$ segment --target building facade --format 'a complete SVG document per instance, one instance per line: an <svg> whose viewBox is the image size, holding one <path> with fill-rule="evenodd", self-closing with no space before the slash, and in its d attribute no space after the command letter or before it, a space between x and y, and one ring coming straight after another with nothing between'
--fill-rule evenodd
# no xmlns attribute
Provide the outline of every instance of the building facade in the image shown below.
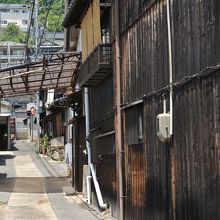
<svg viewBox="0 0 220 220"><path fill-rule="evenodd" d="M25 59L26 45L21 43L12 42L8 41L9 42L0 42L0 68L2 69L14 66L23 64Z"/></svg>
<svg viewBox="0 0 220 220"><path fill-rule="evenodd" d="M80 28L82 47L82 63L78 72L79 76L78 81L84 95L87 87L89 94L89 135L84 138L90 142L92 154L92 162L95 166L104 203L109 203L112 215L122 220L163 219L220 219L220 213L218 208L219 194L219 144L220 140L219 105L219 65L220 49L218 41L220 34L219 24L220 20L219 14L220 2L205 0L197 1L155 0L147 1L122 0L104 1L83 1L75 0L70 3L63 23L69 33L69 39L71 39L71 29ZM169 138L162 142L158 137L158 116L162 113L168 114L170 123L166 127ZM95 198L94 204L100 205ZM82 99L83 107L86 99ZM81 149L75 145L76 151ZM111 54L109 52L109 46L110 42ZM87 118L85 111L83 117ZM107 41L103 42L103 36ZM93 189L94 194L98 193Z"/></svg>
<svg viewBox="0 0 220 220"><path fill-rule="evenodd" d="M0 27L5 27L10 23L14 23L18 26L19 26L22 31L26 32L28 29L28 28L30 22L31 6L27 5L17 4L0 4Z"/></svg>

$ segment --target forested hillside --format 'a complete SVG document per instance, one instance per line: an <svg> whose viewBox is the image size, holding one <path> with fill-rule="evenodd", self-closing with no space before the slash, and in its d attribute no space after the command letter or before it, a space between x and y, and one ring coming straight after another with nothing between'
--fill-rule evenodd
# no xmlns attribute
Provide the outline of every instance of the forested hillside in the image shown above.
<svg viewBox="0 0 220 220"><path fill-rule="evenodd" d="M40 9L39 10L39 24L40 28L43 28L46 24L46 19L48 18L48 31L53 32L58 32L63 31L63 28L61 24L63 19L64 13L64 1L62 0L39 0ZM31 0L0 0L0 3L17 4L33 4ZM49 10L49 14L48 12Z"/></svg>

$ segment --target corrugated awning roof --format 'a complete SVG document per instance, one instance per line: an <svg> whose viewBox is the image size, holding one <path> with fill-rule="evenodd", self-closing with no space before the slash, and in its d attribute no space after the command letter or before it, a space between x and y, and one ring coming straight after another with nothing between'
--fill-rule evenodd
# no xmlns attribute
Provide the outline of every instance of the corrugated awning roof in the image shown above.
<svg viewBox="0 0 220 220"><path fill-rule="evenodd" d="M28 64L26 64L0 70L0 93L3 97L8 96L12 96L25 94L29 94L44 90L53 89L65 88L71 86L75 83L76 79L76 69L79 67L81 58L81 53L60 53L52 54L48 56L43 58L42 61Z"/></svg>

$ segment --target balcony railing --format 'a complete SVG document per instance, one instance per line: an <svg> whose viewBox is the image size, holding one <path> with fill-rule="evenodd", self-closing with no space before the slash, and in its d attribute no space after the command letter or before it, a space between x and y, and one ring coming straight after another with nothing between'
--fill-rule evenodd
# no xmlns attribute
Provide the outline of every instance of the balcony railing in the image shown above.
<svg viewBox="0 0 220 220"><path fill-rule="evenodd" d="M81 87L86 86L90 87L95 85L96 84L112 71L112 48L111 44L99 44L94 50L87 58L85 62L81 65L79 73L79 83Z"/></svg>

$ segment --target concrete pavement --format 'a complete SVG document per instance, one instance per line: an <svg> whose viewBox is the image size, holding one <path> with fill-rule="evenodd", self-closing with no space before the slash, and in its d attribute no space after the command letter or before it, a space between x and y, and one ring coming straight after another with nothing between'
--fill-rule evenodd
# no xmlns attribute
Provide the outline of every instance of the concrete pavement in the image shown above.
<svg viewBox="0 0 220 220"><path fill-rule="evenodd" d="M61 162L52 162L47 158L36 154L33 145L27 141L17 141L13 150L9 152L0 152L0 220L10 220L14 219L21 220L66 220L80 220L84 219L87 220L107 219L98 216L88 208L83 207L75 200L68 197L64 196L63 191L64 187L71 188L70 180L66 177L67 173L67 168L65 163Z"/></svg>

